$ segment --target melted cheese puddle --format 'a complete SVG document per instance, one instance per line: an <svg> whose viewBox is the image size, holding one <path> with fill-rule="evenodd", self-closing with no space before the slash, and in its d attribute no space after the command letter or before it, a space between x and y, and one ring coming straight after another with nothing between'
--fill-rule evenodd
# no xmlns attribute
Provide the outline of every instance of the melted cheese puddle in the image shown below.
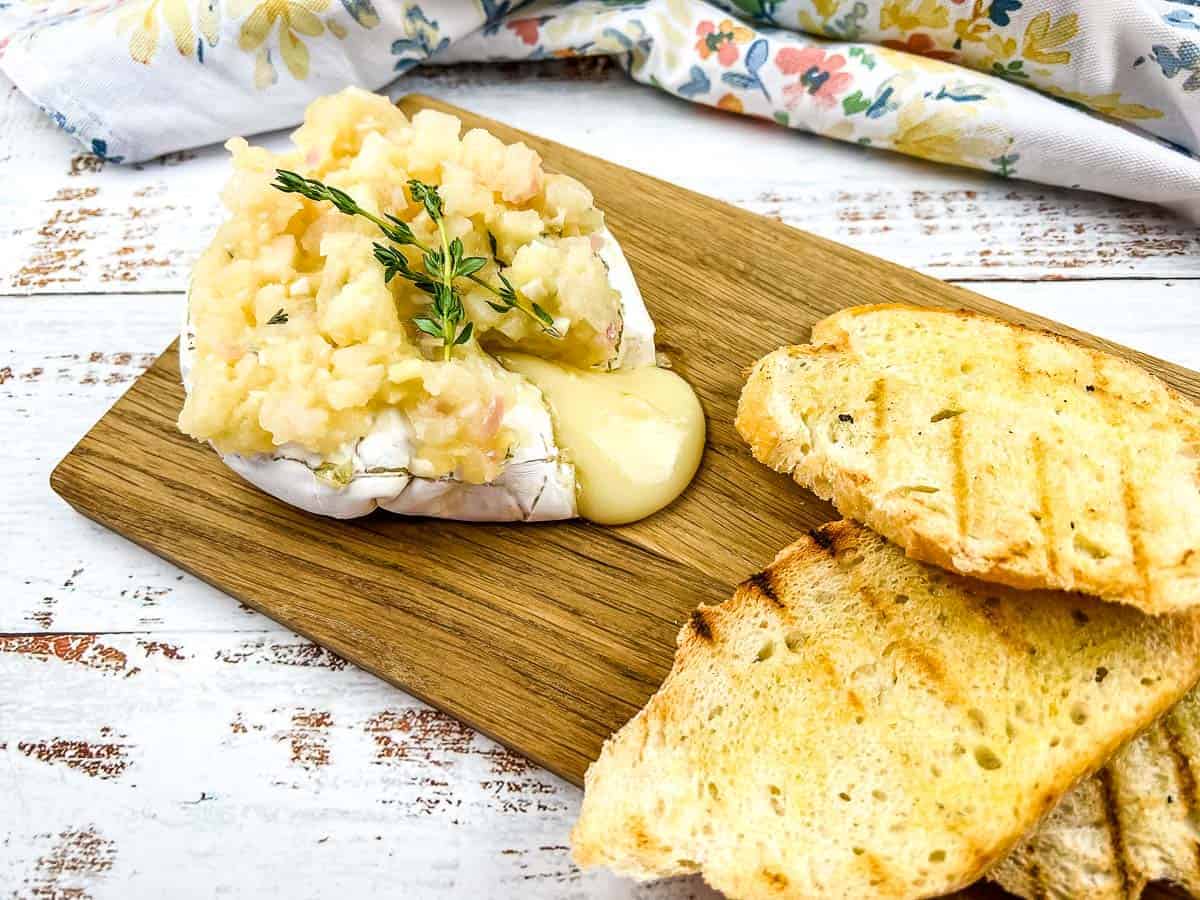
<svg viewBox="0 0 1200 900"><path fill-rule="evenodd" d="M580 515L594 522L609 525L629 523L644 518L669 504L689 485L698 467L705 443L705 419L699 402L688 383L669 370L647 367L605 373L581 370L515 352L497 357L505 367L528 378L542 391L551 407L556 440L567 461L575 465Z"/></svg>

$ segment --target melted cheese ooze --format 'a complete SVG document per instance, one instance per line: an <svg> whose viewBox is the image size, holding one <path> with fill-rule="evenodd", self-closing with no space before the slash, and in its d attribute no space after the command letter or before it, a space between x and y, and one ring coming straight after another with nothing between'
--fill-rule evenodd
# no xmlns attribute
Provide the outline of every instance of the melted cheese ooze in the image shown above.
<svg viewBox="0 0 1200 900"><path fill-rule="evenodd" d="M505 367L530 379L543 393L551 407L557 444L576 471L579 513L585 518L605 526L637 521L665 507L685 490L698 468L705 444L705 420L699 401L687 382L669 370L652 367L605 373L575 369L559 363L521 354L503 354L498 358Z"/></svg>

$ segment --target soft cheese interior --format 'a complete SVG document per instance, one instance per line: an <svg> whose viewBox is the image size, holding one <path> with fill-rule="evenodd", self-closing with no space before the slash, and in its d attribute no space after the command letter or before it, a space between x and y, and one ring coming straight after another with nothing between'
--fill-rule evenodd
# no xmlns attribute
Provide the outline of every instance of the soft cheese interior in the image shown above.
<svg viewBox="0 0 1200 900"><path fill-rule="evenodd" d="M654 366L654 327L622 251L579 181L543 171L538 156L523 145L506 146L482 131L462 133L458 119L429 111L408 120L385 99L353 89L315 103L293 139L297 149L279 156L233 141L235 174L223 197L232 214L196 267L181 344L181 367L188 396L180 428L213 444L229 467L267 493L314 513L341 518L360 516L379 508L399 513L479 521L531 521L569 518L578 514L576 468L560 450L547 400L533 383L495 362L492 352L514 350L597 371ZM371 223L269 186L277 168L293 169L337 186L374 214L400 217L426 242L436 241L437 228L402 189L408 177L436 185L444 201L446 230L463 242L466 253L489 260L477 276L496 285L501 272L526 301L536 301L553 319L553 335L532 316L494 310L488 291L471 284L462 299L476 336L443 362L432 339L410 324L428 299L401 278L386 284L371 248L383 238Z"/></svg>

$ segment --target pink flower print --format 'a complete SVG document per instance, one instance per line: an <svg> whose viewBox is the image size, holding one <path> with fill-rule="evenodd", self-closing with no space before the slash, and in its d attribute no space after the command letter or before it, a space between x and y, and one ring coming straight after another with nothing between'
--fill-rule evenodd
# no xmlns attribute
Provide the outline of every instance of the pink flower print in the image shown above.
<svg viewBox="0 0 1200 900"><path fill-rule="evenodd" d="M733 66L739 59L741 54L739 46L749 41L753 36L753 32L744 26L736 25L731 19L724 19L717 25L707 20L701 22L697 28L698 40L695 47L701 59L705 60L715 53L720 64L725 67Z"/></svg>
<svg viewBox="0 0 1200 900"><path fill-rule="evenodd" d="M809 47L804 49L786 48L780 50L776 57L776 66L786 75L800 74L799 80L783 88L787 108L794 108L806 94L811 95L818 104L828 107L835 103L837 96L845 92L852 85L853 77L849 72L841 71L846 64L846 58L839 54L828 55L825 50L818 47Z"/></svg>
<svg viewBox="0 0 1200 900"><path fill-rule="evenodd" d="M516 34L526 45L533 46L537 44L539 39L539 29L546 19L534 18L522 18L506 22L505 26Z"/></svg>

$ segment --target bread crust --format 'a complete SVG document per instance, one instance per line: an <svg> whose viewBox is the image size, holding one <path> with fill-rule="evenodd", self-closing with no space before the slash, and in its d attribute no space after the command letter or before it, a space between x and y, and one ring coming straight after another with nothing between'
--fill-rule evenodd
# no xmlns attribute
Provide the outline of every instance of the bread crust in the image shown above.
<svg viewBox="0 0 1200 900"><path fill-rule="evenodd" d="M1018 591L946 573L903 556L899 549L853 521L826 525L785 549L771 566L744 582L726 604L698 608L679 633L674 665L658 694L606 744L587 775L583 808L571 838L579 865L604 865L642 879L698 872L714 887L736 898L927 897L960 889L994 865L1069 789L1180 698L1200 676L1200 614L1154 617L1078 594Z"/></svg>
<svg viewBox="0 0 1200 900"><path fill-rule="evenodd" d="M846 309L816 324L810 345L781 348L754 365L740 400L736 426L759 459L902 546L909 555L959 573L1020 588L1081 591L1157 614L1200 606L1200 409L1136 365L1050 333L1008 323L977 313L887 304Z"/></svg>

